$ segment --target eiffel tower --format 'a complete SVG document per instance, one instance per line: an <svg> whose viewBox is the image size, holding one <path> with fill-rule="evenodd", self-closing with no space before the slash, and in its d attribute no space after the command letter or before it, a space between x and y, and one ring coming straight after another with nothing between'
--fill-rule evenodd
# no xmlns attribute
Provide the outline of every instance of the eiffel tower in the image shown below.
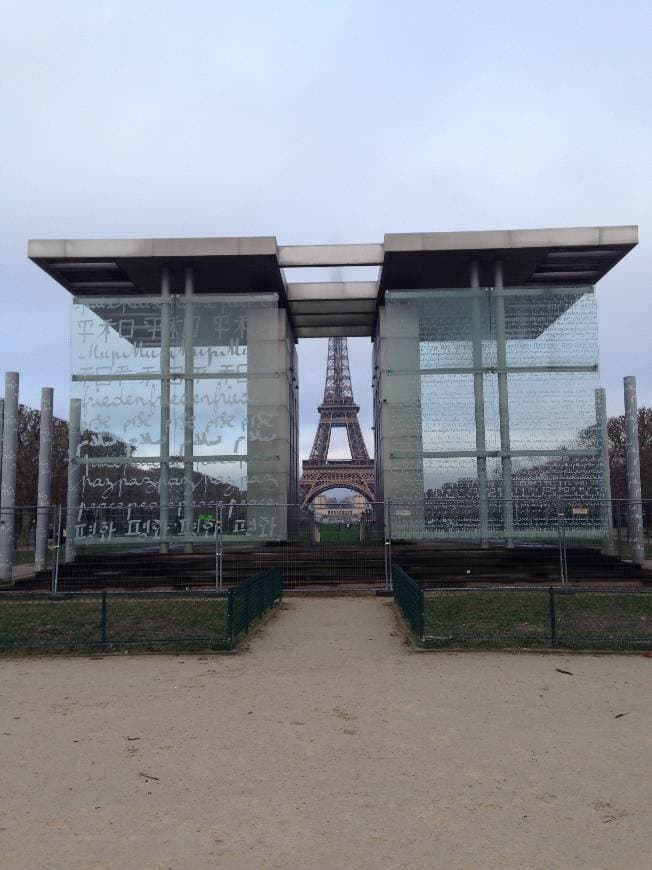
<svg viewBox="0 0 652 870"><path fill-rule="evenodd" d="M310 457L302 463L302 476L300 484L302 504L303 509L321 492L334 487L350 488L367 498L370 502L374 502L374 460L369 457L358 419L359 406L354 403L349 367L347 339L343 337L330 337L328 348L328 360L323 402L318 408L320 417ZM352 459L338 460L328 460L328 454L332 430L337 427L346 429Z"/></svg>

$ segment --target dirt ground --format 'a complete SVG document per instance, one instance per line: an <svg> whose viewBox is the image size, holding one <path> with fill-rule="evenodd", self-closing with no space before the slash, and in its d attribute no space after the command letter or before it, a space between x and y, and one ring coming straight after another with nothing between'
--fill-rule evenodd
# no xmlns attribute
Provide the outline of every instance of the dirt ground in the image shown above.
<svg viewBox="0 0 652 870"><path fill-rule="evenodd" d="M390 603L382 599L310 599L292 598L240 655L0 659L0 868L18 868L362 868L651 868L652 864L652 660L642 656L481 653L413 653L405 643Z"/></svg>

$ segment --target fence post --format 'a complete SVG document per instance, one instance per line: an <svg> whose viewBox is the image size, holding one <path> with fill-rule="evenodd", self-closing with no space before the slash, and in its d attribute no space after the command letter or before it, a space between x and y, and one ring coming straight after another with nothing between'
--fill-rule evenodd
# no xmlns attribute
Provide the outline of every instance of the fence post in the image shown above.
<svg viewBox="0 0 652 870"><path fill-rule="evenodd" d="M564 549L565 543L563 533L563 527L564 519L562 503L560 502L558 506L557 514L558 532L559 560L560 566L560 581L563 586L565 583L565 558Z"/></svg>
<svg viewBox="0 0 652 870"><path fill-rule="evenodd" d="M423 643L425 616L425 597L423 588L419 586L418 606L419 610L418 616L419 638L420 643Z"/></svg>
<svg viewBox="0 0 652 870"><path fill-rule="evenodd" d="M392 591L393 585L392 581L391 558L391 504L389 499L385 499L384 506L384 555L385 577L385 583L386 591Z"/></svg>
<svg viewBox="0 0 652 870"><path fill-rule="evenodd" d="M52 593L55 594L58 592L58 575L59 569L60 547L62 528L62 506L59 505L57 513L57 520L53 524L54 528L55 540L53 547L52 583Z"/></svg>
<svg viewBox="0 0 652 870"><path fill-rule="evenodd" d="M554 589L551 585L549 588L549 607L550 627L551 645L556 646L556 613L555 604Z"/></svg>
<svg viewBox="0 0 652 870"><path fill-rule="evenodd" d="M234 642L234 589L229 589L227 592L227 633L229 640L229 648L232 649Z"/></svg>
<svg viewBox="0 0 652 870"><path fill-rule="evenodd" d="M219 524L218 531L218 588L221 592L223 588L223 506L220 504L218 508L218 520Z"/></svg>
<svg viewBox="0 0 652 870"><path fill-rule="evenodd" d="M101 600L101 641L102 645L106 645L107 641L107 594L106 590L103 590Z"/></svg>

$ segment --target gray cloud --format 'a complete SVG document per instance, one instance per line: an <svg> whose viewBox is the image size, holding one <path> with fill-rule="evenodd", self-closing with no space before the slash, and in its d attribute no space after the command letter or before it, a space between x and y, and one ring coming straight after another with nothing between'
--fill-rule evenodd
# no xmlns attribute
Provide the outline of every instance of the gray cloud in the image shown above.
<svg viewBox="0 0 652 870"><path fill-rule="evenodd" d="M0 288L0 370L20 369L22 400L37 405L41 384L55 386L57 412L65 416L68 396L68 295L24 258L27 237L144 236L275 234L281 243L380 241L385 231L640 223L642 244L600 284L598 294L603 378L612 414L622 410L622 374L638 374L641 402L652 403L649 281L651 254L649 3L633 1L624 8L598 0L539 4L458 2L454 4L345 2L159 2L29 0L4 6L0 44L0 195ZM309 449L323 383L326 351L305 341L300 346L303 450ZM356 395L367 436L371 422L369 342L350 342Z"/></svg>

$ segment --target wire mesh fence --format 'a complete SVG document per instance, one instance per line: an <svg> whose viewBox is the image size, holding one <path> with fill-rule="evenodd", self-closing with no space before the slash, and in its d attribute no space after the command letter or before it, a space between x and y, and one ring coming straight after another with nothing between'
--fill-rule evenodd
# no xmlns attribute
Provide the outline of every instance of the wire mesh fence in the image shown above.
<svg viewBox="0 0 652 870"><path fill-rule="evenodd" d="M253 623L282 599L283 580L279 570L271 570L248 579L237 588L222 592L124 592L112 591L47 594L37 593L0 593L0 651L111 651L127 649L152 650L232 649Z"/></svg>
<svg viewBox="0 0 652 870"><path fill-rule="evenodd" d="M433 648L462 647L526 647L543 648L548 647L615 650L628 649L652 649L652 589L499 587L424 589L402 570L395 566L393 572L395 598L420 645Z"/></svg>
<svg viewBox="0 0 652 870"><path fill-rule="evenodd" d="M427 498L420 501L408 502L391 501L387 512L393 559L420 583L439 583L451 586L482 583L537 583L566 585L572 583L652 580L652 563L645 565L645 559L652 560L652 500L631 503L626 500L603 501L556 498L511 500L509 536L506 532L504 501L488 499L485 524L481 523L479 499ZM635 514L642 516L645 551L642 558L634 562Z"/></svg>
<svg viewBox="0 0 652 870"><path fill-rule="evenodd" d="M25 573L27 568L38 566L39 571L52 566L61 531L60 526L60 509L56 507L21 506L10 509L0 509L0 535L7 535L11 543L11 560L14 567L21 568L20 573ZM26 566L25 570L20 566Z"/></svg>
<svg viewBox="0 0 652 870"><path fill-rule="evenodd" d="M214 589L221 591L273 567L282 571L286 588L297 589L316 585L334 587L347 584L376 587L388 583L388 563L382 524L382 506L325 503L317 510L304 510L300 505L249 503L195 507L186 520L182 506L171 507L166 531L161 524L159 507L135 507L125 508L81 507L69 512L59 508L52 509L49 563L37 571L31 552L28 557L31 570L13 573L21 588L63 592L111 589Z"/></svg>
<svg viewBox="0 0 652 870"><path fill-rule="evenodd" d="M8 593L0 596L0 650L89 650L191 648L227 649L231 645L226 594L200 592L178 593L169 592L147 593L104 591L53 595Z"/></svg>
<svg viewBox="0 0 652 870"><path fill-rule="evenodd" d="M229 604L228 619L231 647L235 643L237 638L248 630L251 624L255 619L259 618L276 603L281 603L283 594L283 578L281 570L277 568L272 568L247 579L229 592L228 599Z"/></svg>
<svg viewBox="0 0 652 870"><path fill-rule="evenodd" d="M59 592L111 589L158 590L227 589L264 570L280 568L286 589L391 587L391 562L396 562L420 583L452 585L517 583L566 584L652 580L652 564L634 563L633 508L627 501L580 503L562 498L542 500L513 499L513 530L508 541L498 512L505 509L502 501L490 508L486 540L480 535L478 499L432 498L427 495L418 502L392 501L371 504L361 499L340 503L324 500L308 507L275 503L218 504L194 506L187 517L183 505L169 506L165 525L158 505L124 507L82 506L70 512L58 507L48 508L45 522L42 508L21 507L0 516L0 536L11 534L13 563L0 579L15 583L20 589ZM642 516L648 558L652 558L652 500L637 504ZM41 531L41 560L37 553L39 515Z"/></svg>

